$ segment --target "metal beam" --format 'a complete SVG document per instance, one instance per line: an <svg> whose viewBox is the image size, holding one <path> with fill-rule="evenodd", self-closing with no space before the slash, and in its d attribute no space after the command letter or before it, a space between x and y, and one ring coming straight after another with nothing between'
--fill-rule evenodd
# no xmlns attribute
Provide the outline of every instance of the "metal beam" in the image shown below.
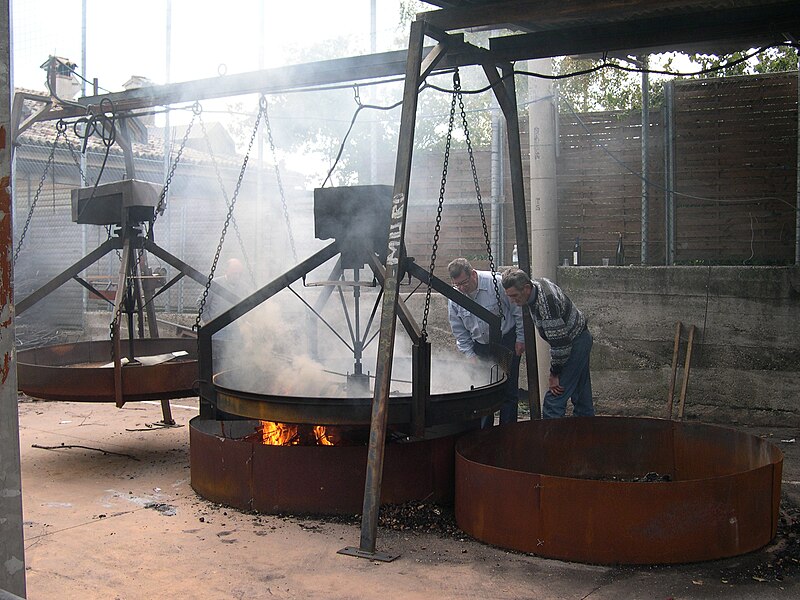
<svg viewBox="0 0 800 600"><path fill-rule="evenodd" d="M428 272L413 261L407 259L405 267L408 273L421 281L450 300L461 306L488 324L491 330L495 330L499 340L501 321L499 315L496 315L470 298L435 276L431 277Z"/></svg>
<svg viewBox="0 0 800 600"><path fill-rule="evenodd" d="M397 302L397 315L415 346L423 341L420 327L410 310L402 299L398 297ZM383 266L376 255L373 253L369 255L369 265L373 273L378 280L382 287L385 281L385 270Z"/></svg>
<svg viewBox="0 0 800 600"><path fill-rule="evenodd" d="M187 264L156 244L148 238L143 238L143 245L145 249L161 260L168 263L184 275L189 277L205 288L208 280L208 276ZM216 282L212 281L209 291L232 303L238 302L241 299L233 293Z"/></svg>
<svg viewBox="0 0 800 600"><path fill-rule="evenodd" d="M376 54L327 60L178 83L144 87L125 91L79 98L74 104L60 106L58 110L43 114L38 120L42 121L85 116L89 108L99 111L101 103L112 103L117 114L179 103L249 94L272 94L316 88L322 86L403 76L405 72L408 53L404 50ZM438 50L426 67L431 72L449 69L455 66L474 65L485 59L485 50L471 46L472 51L464 51L441 58ZM422 49L423 58L432 52L432 47Z"/></svg>
<svg viewBox="0 0 800 600"><path fill-rule="evenodd" d="M122 248L122 242L121 238L115 237L107 240L85 257L81 259L25 298L16 303L16 314L19 315L51 293L88 267L95 263L112 250Z"/></svg>
<svg viewBox="0 0 800 600"><path fill-rule="evenodd" d="M691 14L666 15L616 22L596 22L546 31L494 38L490 39L490 49L502 58L512 61L567 55L603 53L626 50L633 54L640 54L671 50L714 52L722 43L728 48L764 45L786 41L786 31L800 35L800 14L795 3L776 3L767 6L699 12Z"/></svg>
<svg viewBox="0 0 800 600"><path fill-rule="evenodd" d="M339 244L334 241L307 259L240 301L229 309L201 327L198 332L198 358L200 374L200 400L201 416L212 418L215 410L216 392L212 384L213 370L213 359L212 336L217 332L254 308L258 306L315 268L323 264L339 252Z"/></svg>
<svg viewBox="0 0 800 600"><path fill-rule="evenodd" d="M524 27L534 26L543 29L567 28L571 24L590 23L604 24L650 17L655 18L677 14L684 19L695 20L693 15L709 10L709 2L705 0L617 0L610 2L598 2L594 0L539 0L535 3L528 0L515 0L504 2L485 2L467 7L462 6L418 14L416 18L430 25L447 30L496 26L500 24L519 24ZM776 6L791 7L797 4L793 1L761 2L752 0L735 2L738 7L751 7L759 11L766 18ZM726 9L714 6L715 12L724 14L732 10L728 1Z"/></svg>

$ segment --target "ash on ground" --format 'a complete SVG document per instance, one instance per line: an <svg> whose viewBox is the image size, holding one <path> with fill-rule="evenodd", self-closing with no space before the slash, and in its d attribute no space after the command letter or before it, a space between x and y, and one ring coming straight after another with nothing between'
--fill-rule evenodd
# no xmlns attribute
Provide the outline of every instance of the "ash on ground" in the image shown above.
<svg viewBox="0 0 800 600"><path fill-rule="evenodd" d="M398 531L417 533L430 533L445 537L462 539L468 536L457 527L453 506L420 501L415 501L402 504L380 506L378 525L383 528ZM351 516L337 516L321 517L322 520L357 525L361 523L361 514Z"/></svg>
<svg viewBox="0 0 800 600"><path fill-rule="evenodd" d="M681 565L658 565L618 566L614 568L617 573L650 570L656 571L669 570L678 573L700 569L704 577L717 578L724 585L761 585L776 584L800 576L800 507L784 496L781 501L779 522L775 538L765 548L740 556L701 563L689 563ZM420 501L381 506L379 516L379 528L420 535L432 534L442 538L450 538L462 541L472 538L457 527L453 506ZM349 515L283 515L283 518L298 519L310 518L320 522L337 523L359 526L361 522L361 514ZM526 554L510 550L506 550L510 554Z"/></svg>
<svg viewBox="0 0 800 600"><path fill-rule="evenodd" d="M769 545L761 550L744 556L734 560L735 564L727 565L720 571L721 579L726 582L736 583L753 582L769 582L782 581L790 577L794 577L800 574L800 507L792 504L787 498L783 496L780 507L780 516L776 535Z"/></svg>

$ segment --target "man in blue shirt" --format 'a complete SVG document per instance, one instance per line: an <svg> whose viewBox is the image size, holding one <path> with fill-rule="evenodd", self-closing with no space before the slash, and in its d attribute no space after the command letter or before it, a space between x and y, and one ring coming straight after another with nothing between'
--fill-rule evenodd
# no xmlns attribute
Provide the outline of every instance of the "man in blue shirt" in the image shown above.
<svg viewBox="0 0 800 600"><path fill-rule="evenodd" d="M589 362L593 339L588 329L585 317L560 287L545 278L532 279L521 269L507 269L502 276L502 284L508 297L517 305L530 312L534 324L542 337L550 346L550 369L548 389L544 397L542 412L543 418L565 417L567 400L572 399L574 416L594 416L594 412Z"/></svg>
<svg viewBox="0 0 800 600"><path fill-rule="evenodd" d="M504 402L500 409L500 424L517 422L518 408L518 385L520 358L524 350L524 337L521 310L519 306L514 306L502 290L500 273L494 275L496 283L492 281L492 273L487 271L476 271L465 258L457 258L448 264L448 272L454 287L471 299L496 315L500 314L498 309L501 308L503 316L501 323L502 345L510 352L512 357L506 385L504 389ZM449 322L459 351L468 357L476 359L494 359L495 355L489 343L489 327L487 323L453 301L448 301ZM493 426L494 414L483 418L482 427ZM500 303L498 306L498 290Z"/></svg>

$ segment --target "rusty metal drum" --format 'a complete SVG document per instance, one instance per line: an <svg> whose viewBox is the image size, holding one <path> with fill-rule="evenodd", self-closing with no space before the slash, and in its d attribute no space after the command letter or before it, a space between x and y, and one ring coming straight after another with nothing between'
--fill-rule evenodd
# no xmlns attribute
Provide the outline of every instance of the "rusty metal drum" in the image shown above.
<svg viewBox="0 0 800 600"><path fill-rule="evenodd" d="M767 545L777 532L783 455L777 447L758 437L725 427L647 418L611 417L576 417L525 422L476 432L459 439L456 449L455 509L458 526L473 537L496 546L564 560L601 564L667 564L710 560L746 553Z"/></svg>
<svg viewBox="0 0 800 600"><path fill-rule="evenodd" d="M262 444L253 436L259 421L247 420L218 421L196 417L190 421L190 446L191 486L199 494L208 500L243 510L253 510L265 513L356 514L362 511L368 449L366 445L331 446L273 445ZM413 500L433 502L452 502L455 434L432 439L401 441L386 444L381 502L385 504L399 504Z"/></svg>

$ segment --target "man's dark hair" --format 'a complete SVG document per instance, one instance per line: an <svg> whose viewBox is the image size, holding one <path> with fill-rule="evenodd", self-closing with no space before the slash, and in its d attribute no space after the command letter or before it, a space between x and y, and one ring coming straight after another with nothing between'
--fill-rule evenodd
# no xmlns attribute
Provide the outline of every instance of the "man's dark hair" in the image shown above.
<svg viewBox="0 0 800 600"><path fill-rule="evenodd" d="M464 258L456 258L448 264L448 272L451 279L457 279L462 273L470 276L474 269L468 260Z"/></svg>
<svg viewBox="0 0 800 600"><path fill-rule="evenodd" d="M532 280L523 270L516 268L509 268L504 271L502 275L502 284L505 290L513 287L519 290L523 289L525 285L532 285Z"/></svg>

